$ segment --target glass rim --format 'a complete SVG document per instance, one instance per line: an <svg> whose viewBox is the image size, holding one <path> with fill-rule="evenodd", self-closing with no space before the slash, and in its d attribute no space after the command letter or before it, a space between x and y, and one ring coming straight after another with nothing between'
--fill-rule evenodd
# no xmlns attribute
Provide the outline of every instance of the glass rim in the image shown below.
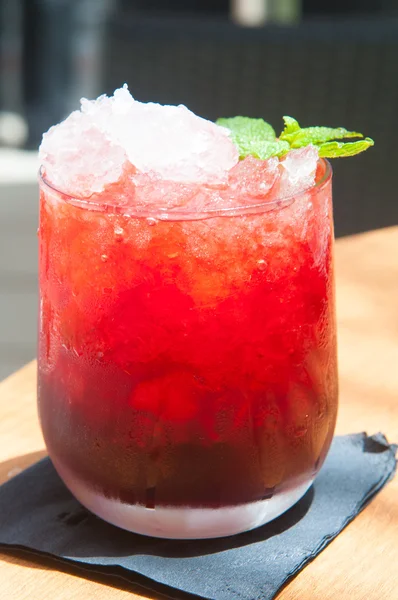
<svg viewBox="0 0 398 600"><path fill-rule="evenodd" d="M221 216L238 216L248 214L256 214L284 208L310 192L322 190L328 184L332 177L333 171L330 161L324 158L318 159L324 165L324 171L321 177L310 187L302 190L296 194L279 197L271 201L264 201L254 204L220 208L208 208L202 210L178 208L172 209L164 207L150 208L140 208L132 206L97 202L90 200L90 197L84 198L62 191L45 178L43 165L41 165L38 173L39 183L47 187L58 195L63 197L67 202L83 209L96 210L103 213L123 213L127 216L139 218L153 218L159 220L187 220L200 219Z"/></svg>

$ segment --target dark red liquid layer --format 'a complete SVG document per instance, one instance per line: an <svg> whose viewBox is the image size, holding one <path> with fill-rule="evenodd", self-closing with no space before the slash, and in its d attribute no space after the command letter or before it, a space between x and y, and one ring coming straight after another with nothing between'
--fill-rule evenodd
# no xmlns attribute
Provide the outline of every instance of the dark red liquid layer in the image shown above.
<svg viewBox="0 0 398 600"><path fill-rule="evenodd" d="M110 212L91 211L68 203L43 186L41 200L40 243L41 311L39 362L39 410L48 451L78 477L106 495L150 507L158 505L223 506L260 500L312 478L320 468L333 436L337 405L337 382L332 257L332 235L330 182L283 208L251 216L217 217L197 221L153 222Z"/></svg>

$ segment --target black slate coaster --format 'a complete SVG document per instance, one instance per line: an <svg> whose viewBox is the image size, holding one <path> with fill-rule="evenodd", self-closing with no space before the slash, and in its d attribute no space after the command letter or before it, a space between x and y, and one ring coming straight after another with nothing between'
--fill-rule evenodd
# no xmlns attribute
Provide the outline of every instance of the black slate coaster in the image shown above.
<svg viewBox="0 0 398 600"><path fill-rule="evenodd" d="M156 589L158 583L168 586L166 593L175 598L181 590L209 600L269 600L331 541L362 509L393 475L396 464L395 456L396 446L388 444L383 435L368 437L364 434L335 437L329 455L315 483L300 502L278 519L254 531L223 539L198 541L180 541L151 538L129 533L111 526L92 515L75 500L59 478L47 457L0 487L0 545L4 548L24 549L37 553L43 553L64 561L70 561L86 570L112 574Z"/></svg>

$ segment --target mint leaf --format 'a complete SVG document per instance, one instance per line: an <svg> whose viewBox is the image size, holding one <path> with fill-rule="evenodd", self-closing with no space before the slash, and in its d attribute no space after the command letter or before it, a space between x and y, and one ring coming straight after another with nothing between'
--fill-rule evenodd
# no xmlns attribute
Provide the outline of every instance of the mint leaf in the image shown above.
<svg viewBox="0 0 398 600"><path fill-rule="evenodd" d="M228 128L231 133L232 140L238 149L240 160L250 155L265 161L272 156L281 156L289 151L290 147L287 142L277 140L275 132L271 125L266 122L262 119L257 119L239 116L232 118L220 118L215 122L219 125Z"/></svg>
<svg viewBox="0 0 398 600"><path fill-rule="evenodd" d="M319 146L319 157L330 158L347 157L355 155L362 152L366 150L370 147L374 145L374 141L370 138L366 138L355 142L341 142L333 141L324 143Z"/></svg>
<svg viewBox="0 0 398 600"><path fill-rule="evenodd" d="M347 138L355 138L353 137L363 138L362 134L355 132L349 131L344 128L311 127L301 129L297 132L294 138L290 143L292 148L299 148L310 144L317 145L333 140L337 140Z"/></svg>
<svg viewBox="0 0 398 600"><path fill-rule="evenodd" d="M279 156L282 152L287 152L289 148L277 141L275 132L271 125L267 123L262 119L255 119L240 116L232 118L220 118L215 122L219 125L230 129L232 140L238 149L240 160L249 155L265 160L272 156Z"/></svg>
<svg viewBox="0 0 398 600"><path fill-rule="evenodd" d="M279 157L285 155L290 150L290 146L288 142L281 140L270 141L264 140L244 140L242 138L238 146L240 158L244 158L250 155L262 160L266 160L274 155Z"/></svg>
<svg viewBox="0 0 398 600"><path fill-rule="evenodd" d="M217 119L216 124L227 128L231 131L232 139L242 140L246 139L251 140L271 141L276 141L276 135L274 130L270 124L259 118L253 118L238 116L231 118L221 118Z"/></svg>
<svg viewBox="0 0 398 600"><path fill-rule="evenodd" d="M284 116L283 118L285 125L284 129L280 135L279 139L288 141L290 145L290 143L301 129L299 123L293 118L288 116Z"/></svg>
<svg viewBox="0 0 398 600"><path fill-rule="evenodd" d="M311 144L316 146L319 152L319 156L330 158L352 156L364 151L375 143L369 138L355 142L337 142L336 140L355 138L363 138L362 134L357 132L351 131L341 127L336 128L322 127L315 127L301 128L298 122L290 116L284 116L283 118L285 125L279 139L287 141L292 149L301 148Z"/></svg>

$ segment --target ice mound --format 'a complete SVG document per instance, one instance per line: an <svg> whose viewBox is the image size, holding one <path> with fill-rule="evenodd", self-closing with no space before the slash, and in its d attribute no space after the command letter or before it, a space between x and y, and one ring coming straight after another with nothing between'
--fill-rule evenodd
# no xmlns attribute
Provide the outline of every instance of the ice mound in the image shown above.
<svg viewBox="0 0 398 600"><path fill-rule="evenodd" d="M238 153L226 129L195 115L184 106L164 106L152 103L142 103L133 99L126 86L115 91L112 97L102 96L93 101L82 99L80 112L76 111L60 124L51 128L44 136L40 149L40 157L48 181L67 192L85 196L100 192L108 185L117 181L129 163L142 173L153 173L165 180L187 183L191 182L216 184L226 181L228 172L238 161Z"/></svg>

